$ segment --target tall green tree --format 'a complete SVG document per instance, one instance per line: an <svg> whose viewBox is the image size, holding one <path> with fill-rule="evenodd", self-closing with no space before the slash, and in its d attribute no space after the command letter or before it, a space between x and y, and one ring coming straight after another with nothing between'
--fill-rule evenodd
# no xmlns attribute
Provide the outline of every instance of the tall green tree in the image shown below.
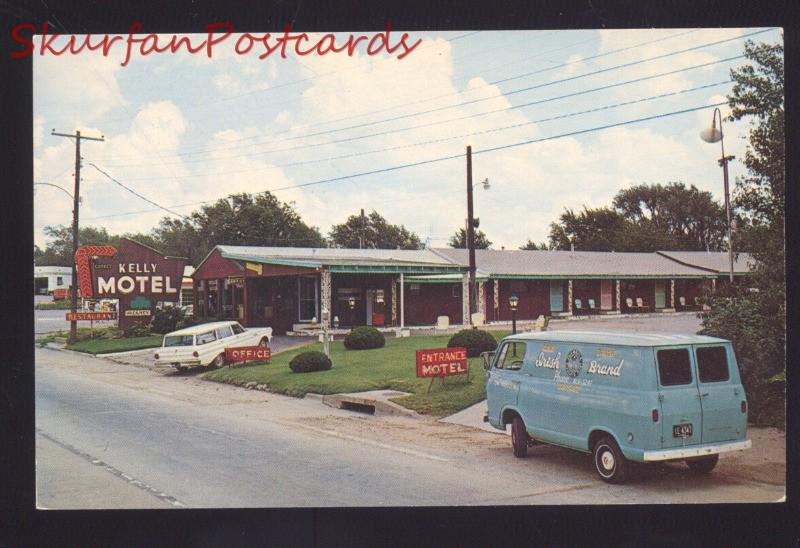
<svg viewBox="0 0 800 548"><path fill-rule="evenodd" d="M344 223L332 226L329 236L332 247L347 248L404 249L418 249L422 246L418 235L408 230L402 225L389 224L385 218L374 210L369 215L362 217L358 214L349 216Z"/></svg>
<svg viewBox="0 0 800 548"><path fill-rule="evenodd" d="M744 163L748 175L737 178L732 203L737 209L739 225L734 241L738 248L750 250L756 261L746 288L740 285L710 298L710 310L703 315L704 332L733 340L750 404L750 419L758 423L780 426L785 425L786 325L786 283L784 246L785 210L785 152L783 47L779 44L758 44L748 41L745 45L745 53L748 63L731 71L731 76L735 83L728 98L731 111L728 123L747 120L751 123Z"/></svg>
<svg viewBox="0 0 800 548"><path fill-rule="evenodd" d="M552 223L549 238L551 247L558 249L569 249L573 244L577 250L607 251L704 250L720 250L726 229L724 209L708 192L698 190L694 185L688 187L679 181L666 184L639 184L619 191L613 200L612 207L589 208L585 206L579 213L567 208L557 222Z"/></svg>
<svg viewBox="0 0 800 548"><path fill-rule="evenodd" d="M540 244L536 244L532 239L528 239L524 245L519 247L520 250L546 250L551 249L546 242L541 242Z"/></svg>
<svg viewBox="0 0 800 548"><path fill-rule="evenodd" d="M467 248L466 242L467 238L466 230L462 228L452 235L448 242L448 246L455 248ZM487 249L491 247L492 243L480 229L474 229L474 243L475 249Z"/></svg>

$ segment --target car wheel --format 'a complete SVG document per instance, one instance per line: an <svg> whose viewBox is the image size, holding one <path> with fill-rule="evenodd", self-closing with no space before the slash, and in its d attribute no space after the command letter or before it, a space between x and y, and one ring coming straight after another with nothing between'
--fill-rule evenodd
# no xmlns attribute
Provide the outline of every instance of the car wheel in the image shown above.
<svg viewBox="0 0 800 548"><path fill-rule="evenodd" d="M616 442L610 436L604 436L597 441L594 447L593 452L595 466L598 473L603 480L609 483L623 483L627 475L629 464L620 450Z"/></svg>
<svg viewBox="0 0 800 548"><path fill-rule="evenodd" d="M211 369L215 369L221 367L225 365L225 356L224 354L220 354L211 362L210 367Z"/></svg>
<svg viewBox="0 0 800 548"><path fill-rule="evenodd" d="M269 344L269 340L265 337L264 337L260 340L259 345L260 346L264 348L267 348Z"/></svg>
<svg viewBox="0 0 800 548"><path fill-rule="evenodd" d="M520 458L526 458L529 438L523 421L520 416L515 416L512 421L512 425L511 432L513 452L515 457Z"/></svg>
<svg viewBox="0 0 800 548"><path fill-rule="evenodd" d="M691 471L700 474L708 474L714 469L717 464L720 456L716 454L714 455L691 459L687 459L686 462Z"/></svg>

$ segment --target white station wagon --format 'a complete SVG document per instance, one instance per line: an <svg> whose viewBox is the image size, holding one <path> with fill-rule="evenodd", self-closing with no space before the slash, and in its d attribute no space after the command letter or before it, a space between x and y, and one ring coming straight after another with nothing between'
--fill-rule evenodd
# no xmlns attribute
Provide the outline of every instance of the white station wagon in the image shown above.
<svg viewBox="0 0 800 548"><path fill-rule="evenodd" d="M225 348L230 347L253 346L257 345L267 347L272 338L272 327L244 329L237 321L218 321L193 326L166 334L163 339L162 345L154 355L156 365L171 365L180 370L192 366L219 367L225 364Z"/></svg>

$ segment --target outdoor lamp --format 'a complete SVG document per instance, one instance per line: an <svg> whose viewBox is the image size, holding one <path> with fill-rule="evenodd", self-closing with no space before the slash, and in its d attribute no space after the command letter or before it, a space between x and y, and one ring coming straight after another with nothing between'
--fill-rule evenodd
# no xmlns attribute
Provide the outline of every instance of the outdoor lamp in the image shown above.
<svg viewBox="0 0 800 548"><path fill-rule="evenodd" d="M721 158L718 162L723 169L724 197L728 229L729 282L733 284L734 271L731 212L729 194L728 166L728 162L735 158L732 156L726 156L724 149L724 137L722 129L722 117L720 109L715 107L712 119L712 126L701 131L700 136L703 141L710 143L720 142L721 148ZM719 115L719 128L718 130L716 122Z"/></svg>
<svg viewBox="0 0 800 548"><path fill-rule="evenodd" d="M512 334L516 334L516 315L517 307L519 302L519 298L515 295L509 296L509 304L511 308L512 314Z"/></svg>
<svg viewBox="0 0 800 548"><path fill-rule="evenodd" d="M338 329L339 325L339 318L338 316L334 316L333 321L334 328Z"/></svg>
<svg viewBox="0 0 800 548"><path fill-rule="evenodd" d="M351 297L348 298L348 305L350 309L350 310L354 310L356 301L355 302L355 298L351 296Z"/></svg>

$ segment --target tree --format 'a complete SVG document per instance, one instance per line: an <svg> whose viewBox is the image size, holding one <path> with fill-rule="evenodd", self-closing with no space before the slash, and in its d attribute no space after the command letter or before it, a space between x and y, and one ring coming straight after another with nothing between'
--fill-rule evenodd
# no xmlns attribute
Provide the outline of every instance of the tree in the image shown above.
<svg viewBox="0 0 800 548"><path fill-rule="evenodd" d="M520 246L519 250L546 250L550 249L547 243L542 242L538 245L529 238L524 246Z"/></svg>
<svg viewBox="0 0 800 548"><path fill-rule="evenodd" d="M678 181L666 184L640 184L619 191L613 200L612 207L589 208L585 206L579 214L567 208L556 223L552 223L549 237L551 247L558 249L570 249L572 244L579 250L604 251L705 250L717 250L721 248L726 229L726 221L723 207L714 201L710 193L698 190L694 185L687 187Z"/></svg>
<svg viewBox="0 0 800 548"><path fill-rule="evenodd" d="M335 247L346 248L408 249L420 249L421 245L419 237L414 233L408 230L402 225L390 224L379 214L374 209L369 215L362 218L361 215L351 215L344 223L332 226L329 236L331 244Z"/></svg>
<svg viewBox="0 0 800 548"><path fill-rule="evenodd" d="M234 245L296 247L324 247L326 243L318 228L308 226L290 204L280 202L270 191L254 195L246 193L232 195L205 206L183 220L164 218L154 232L154 236L164 244L161 251L167 254L188 257L196 267L214 245Z"/></svg>
<svg viewBox="0 0 800 548"><path fill-rule="evenodd" d="M730 72L735 83L728 98L731 109L730 121L748 120L752 123L744 162L748 175L737 179L732 200L740 226L735 239L736 249L750 249L756 262L749 277L748 287L735 286L728 291L709 298L710 310L703 315L704 332L733 340L750 404L750 419L755 422L783 427L785 423L786 329L786 278L784 266L785 184L784 84L783 47L779 44L758 44L748 41L745 45L745 56L751 62Z"/></svg>
<svg viewBox="0 0 800 548"><path fill-rule="evenodd" d="M455 248L467 248L466 240L467 240L466 230L462 228L457 231L448 241L448 246ZM474 229L474 245L475 249L489 249L492 243L480 229Z"/></svg>
<svg viewBox="0 0 800 548"><path fill-rule="evenodd" d="M48 225L43 230L45 234L50 240L43 250L37 247L34 248L34 264L45 266L71 266L74 261L73 252L72 228L61 225L52 226ZM105 228L87 227L79 228L79 245L118 245L119 236L110 236Z"/></svg>

